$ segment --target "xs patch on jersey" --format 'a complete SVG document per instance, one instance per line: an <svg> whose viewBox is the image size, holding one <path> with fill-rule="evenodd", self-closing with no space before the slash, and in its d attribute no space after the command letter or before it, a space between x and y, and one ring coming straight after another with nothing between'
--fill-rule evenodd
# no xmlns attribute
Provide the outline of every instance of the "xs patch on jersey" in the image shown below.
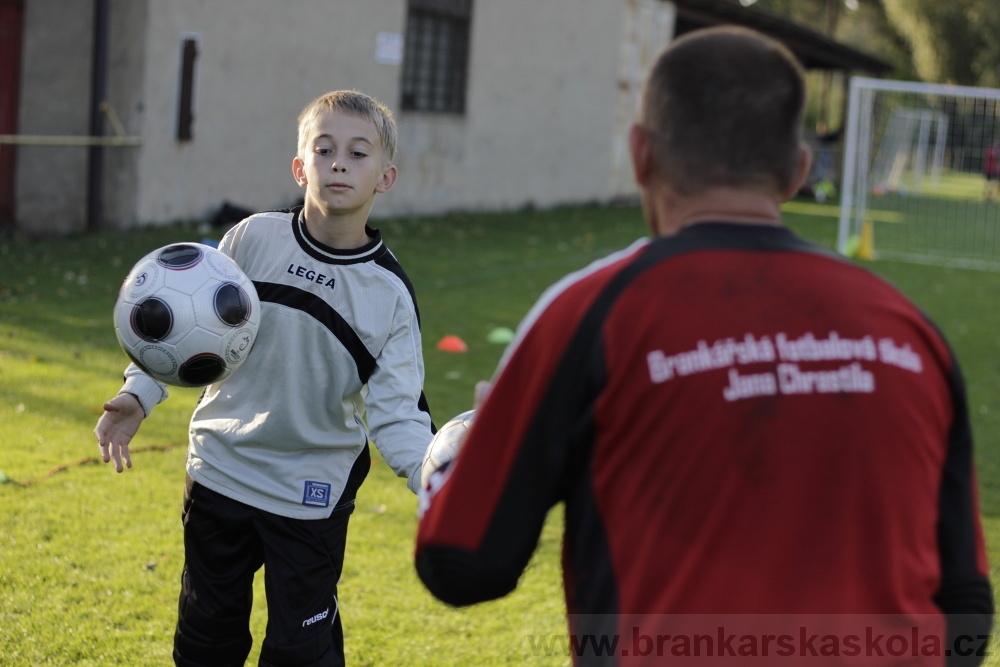
<svg viewBox="0 0 1000 667"><path fill-rule="evenodd" d="M304 487L304 494L302 504L309 506L326 507L330 505L331 484L327 483L312 481L306 481Z"/></svg>

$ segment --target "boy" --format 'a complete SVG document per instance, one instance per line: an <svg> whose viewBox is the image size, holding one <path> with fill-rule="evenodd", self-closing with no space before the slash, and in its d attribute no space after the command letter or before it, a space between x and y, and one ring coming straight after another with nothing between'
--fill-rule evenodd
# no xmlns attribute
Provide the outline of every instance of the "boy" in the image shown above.
<svg viewBox="0 0 1000 667"><path fill-rule="evenodd" d="M720 28L688 33L672 43L656 61L645 83L640 119L630 130L629 145L646 221L653 235L562 280L539 300L507 352L459 455L448 470L431 476L416 546L416 570L433 595L456 606L498 598L514 589L535 547L549 507L565 503L564 585L576 665L834 665L944 665L981 663L992 620L993 603L976 497L971 435L961 371L944 338L911 302L879 278L801 239L782 225L779 204L794 194L810 169L801 133L806 86L800 65L783 45L749 30Z"/></svg>
<svg viewBox="0 0 1000 667"><path fill-rule="evenodd" d="M348 524L356 493L370 468L369 433L391 468L417 490L420 462L434 430L422 391L424 374L418 312L411 283L367 218L376 195L390 191L398 172L392 162L397 130L390 111L371 97L349 90L325 94L308 105L299 116L297 153L292 163L293 178L305 190L304 205L291 211L251 215L227 233L218 247L236 260L254 282L264 311L254 350L240 370L225 381L208 386L191 419L184 515L185 560L174 649L176 665L243 665L252 644L249 627L253 574L265 563L268 622L259 665L339 665L344 663L342 629L336 600ZM109 402L95 430L104 462L114 459L117 472L131 465L127 444L154 405L167 398L166 390L132 365L120 394Z"/></svg>

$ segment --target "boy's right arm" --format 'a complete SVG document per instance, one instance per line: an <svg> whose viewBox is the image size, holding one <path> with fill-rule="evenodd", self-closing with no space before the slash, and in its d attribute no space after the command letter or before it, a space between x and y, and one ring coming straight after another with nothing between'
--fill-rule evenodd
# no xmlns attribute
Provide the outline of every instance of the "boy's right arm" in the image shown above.
<svg viewBox="0 0 1000 667"><path fill-rule="evenodd" d="M152 410L155 405L165 400L168 395L165 386L146 375L132 363L125 372L125 383L118 395L103 405L104 412L95 428L94 433L98 441L102 459L106 463L114 459L117 472L122 472L125 467L131 468L131 461L128 449L129 444L144 419Z"/></svg>
<svg viewBox="0 0 1000 667"><path fill-rule="evenodd" d="M128 447L131 440L137 431L144 417L142 408L134 394L121 393L103 405L104 412L99 420L94 432L98 442L102 460L107 464L113 457L117 473L123 472L123 467L132 468Z"/></svg>

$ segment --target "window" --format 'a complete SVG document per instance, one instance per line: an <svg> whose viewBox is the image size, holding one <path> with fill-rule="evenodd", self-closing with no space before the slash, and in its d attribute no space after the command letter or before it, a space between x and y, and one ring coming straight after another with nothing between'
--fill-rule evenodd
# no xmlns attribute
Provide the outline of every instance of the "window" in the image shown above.
<svg viewBox="0 0 1000 667"><path fill-rule="evenodd" d="M404 59L401 109L406 110L462 114L465 110L465 101L472 0L409 0Z"/></svg>

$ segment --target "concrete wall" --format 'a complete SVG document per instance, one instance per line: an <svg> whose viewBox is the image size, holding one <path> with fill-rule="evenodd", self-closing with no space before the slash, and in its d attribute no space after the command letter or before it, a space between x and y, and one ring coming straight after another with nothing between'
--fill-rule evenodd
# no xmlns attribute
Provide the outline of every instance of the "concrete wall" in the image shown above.
<svg viewBox="0 0 1000 667"><path fill-rule="evenodd" d="M30 0L25 7L21 83L21 107L18 123L20 134L85 135L89 130L89 86L92 10L90 3L55 0ZM85 212L87 149L79 147L18 146L17 151L16 192L15 214L21 228L30 228L33 233L46 234L64 233L83 228Z"/></svg>
<svg viewBox="0 0 1000 667"><path fill-rule="evenodd" d="M142 192L136 218L142 222L208 216L224 199L256 210L291 204L301 196L290 176L297 114L308 101L329 89L357 88L382 100L396 111L401 136L396 160L401 175L393 190L376 201L373 216L439 212L458 209L491 210L609 199L617 193L611 176L616 103L616 80L624 11L622 3L593 0L512 0L474 3L466 114L460 116L399 111L401 67L375 62L376 35L380 32L405 33L406 0L340 0L333 2L242 0L237 13L231 4L205 0L175 0L169 3L152 3L147 58L147 121L141 168ZM176 112L180 40L184 34L197 34L200 46L194 141L180 145L173 137Z"/></svg>
<svg viewBox="0 0 1000 667"><path fill-rule="evenodd" d="M671 5L660 0L477 0L473 5L466 113L458 116L400 111L402 66L376 62L376 42L379 32L405 34L407 1L397 0L111 0L108 95L128 133L141 136L141 147L105 149L104 225L113 228L210 217L224 201L259 210L291 205L302 197L289 172L295 148L297 114L309 101L329 90L354 87L378 98L396 111L401 136L397 155L400 177L392 191L375 202L374 216L466 210L497 210L605 200L635 192L623 172L621 149L631 104L621 103L623 43L634 30L636 3ZM93 2L27 0L21 133L87 134ZM83 229L86 205L86 148L20 148L18 168L18 217L20 228L37 234ZM198 39L193 139L182 143L176 137L182 39Z"/></svg>
<svg viewBox="0 0 1000 667"><path fill-rule="evenodd" d="M387 195L391 210L405 212L433 212L452 209L507 209L529 204L540 206L605 199L611 196L611 153L615 104L615 77L624 3L601 0L507 0L501 2L474 2L466 116L450 117L431 114L403 114L401 121L400 177L394 190Z"/></svg>
<svg viewBox="0 0 1000 667"><path fill-rule="evenodd" d="M90 133L90 98L94 11L92 2L65 2L61 0L30 0L26 3L19 134L84 136ZM19 228L35 235L60 234L83 230L86 224L88 148L76 146L25 146L17 147L16 212ZM141 123L143 43L146 22L145 11L148 0L110 0L109 5L109 32L106 96L129 134L137 132ZM104 148L104 183L105 221L109 227L124 227L134 222L138 183L137 163L139 148ZM110 123L105 123L107 133L113 133Z"/></svg>
<svg viewBox="0 0 1000 667"><path fill-rule="evenodd" d="M126 136L142 136L146 113L146 104L144 96L146 69L146 40L150 0L111 0L109 4L108 49L106 97L124 128ZM135 222L138 202L142 185L139 166L143 151L142 147L116 147L104 149L103 226L112 229L130 228ZM106 120L104 132L108 135L116 134L111 122Z"/></svg>
<svg viewBox="0 0 1000 667"><path fill-rule="evenodd" d="M358 88L395 108L401 68L375 62L376 36L379 31L404 32L405 0L244 0L225 2L218 0L176 0L151 3L147 44L144 140L140 169L142 187L135 218L140 223L207 217L225 200L253 209L265 209L289 205L302 196L289 171L295 152L297 115L308 102L331 89ZM193 141L180 143L175 139L181 40L191 34L199 40Z"/></svg>

